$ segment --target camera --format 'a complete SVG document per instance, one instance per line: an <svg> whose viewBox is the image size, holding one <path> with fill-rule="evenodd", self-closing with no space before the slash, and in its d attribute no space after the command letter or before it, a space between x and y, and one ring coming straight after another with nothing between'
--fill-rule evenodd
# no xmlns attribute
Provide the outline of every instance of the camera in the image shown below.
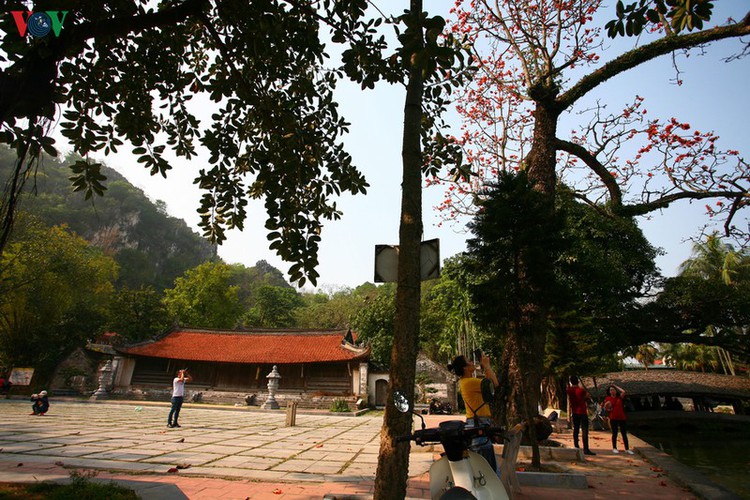
<svg viewBox="0 0 750 500"><path fill-rule="evenodd" d="M479 364L481 360L483 352L484 351L480 348L476 349L472 352L472 360L475 364Z"/></svg>

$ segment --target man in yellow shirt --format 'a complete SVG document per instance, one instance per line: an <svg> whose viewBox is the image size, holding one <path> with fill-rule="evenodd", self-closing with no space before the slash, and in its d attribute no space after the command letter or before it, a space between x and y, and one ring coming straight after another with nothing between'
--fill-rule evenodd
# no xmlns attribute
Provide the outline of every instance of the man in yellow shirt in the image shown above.
<svg viewBox="0 0 750 500"><path fill-rule="evenodd" d="M480 361L480 365L484 374L484 378L473 377L477 366L463 355L458 355L448 367L452 371L459 377L459 389L466 407L466 415L467 427L472 427L482 424L492 425L491 412L487 396L488 390L494 390L499 384L496 374L490 366L490 358L482 352ZM497 463L492 442L487 438L476 438L472 443L471 449L484 457L493 469L497 472ZM492 383L492 387L487 386Z"/></svg>

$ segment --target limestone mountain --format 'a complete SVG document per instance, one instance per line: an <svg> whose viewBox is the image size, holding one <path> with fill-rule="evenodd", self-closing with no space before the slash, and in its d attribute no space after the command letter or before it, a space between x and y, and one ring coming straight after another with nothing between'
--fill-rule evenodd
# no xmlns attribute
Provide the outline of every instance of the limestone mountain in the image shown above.
<svg viewBox="0 0 750 500"><path fill-rule="evenodd" d="M134 186L114 169L102 165L101 173L107 177L105 195L86 200L81 192L73 192L69 178L71 159L57 160L48 158L39 165L36 174L27 181L24 195L18 208L33 214L49 225L64 225L114 258L120 267L117 285L135 289L146 284L162 291L173 286L175 278L203 262L217 258L215 248L187 225L184 220L168 215L164 201L151 201L141 189ZM0 177L5 181L11 173L15 155L5 147L0 152Z"/></svg>

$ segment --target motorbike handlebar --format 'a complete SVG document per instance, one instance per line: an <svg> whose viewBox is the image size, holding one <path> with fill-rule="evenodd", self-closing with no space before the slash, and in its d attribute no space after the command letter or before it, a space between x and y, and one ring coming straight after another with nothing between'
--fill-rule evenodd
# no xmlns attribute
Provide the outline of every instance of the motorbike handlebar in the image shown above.
<svg viewBox="0 0 750 500"><path fill-rule="evenodd" d="M425 445L431 443L438 443L442 442L446 439L454 439L459 438L463 440L469 440L478 437L486 437L494 441L503 440L506 434L505 428L500 427L482 426L466 428L463 421L453 421L449 422L444 422L439 428L430 428L418 430L409 435L396 438L397 442L412 441L419 445ZM452 425L443 425L445 424L454 424Z"/></svg>

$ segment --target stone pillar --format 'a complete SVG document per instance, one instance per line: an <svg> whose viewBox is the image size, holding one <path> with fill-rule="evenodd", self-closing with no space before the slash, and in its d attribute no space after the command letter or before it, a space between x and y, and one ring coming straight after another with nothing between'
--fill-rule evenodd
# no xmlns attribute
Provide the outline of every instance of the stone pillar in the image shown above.
<svg viewBox="0 0 750 500"><path fill-rule="evenodd" d="M280 409L279 405L275 398L276 391L278 390L279 384L279 380L281 377L277 370L277 366L274 365L271 373L267 375L268 381L267 388L268 386L268 397L261 407L263 409Z"/></svg>
<svg viewBox="0 0 750 500"><path fill-rule="evenodd" d="M296 426L296 418L298 403L297 401L290 401L287 406L286 420L285 425L288 426Z"/></svg>
<svg viewBox="0 0 750 500"><path fill-rule="evenodd" d="M113 388L118 385L117 382L120 377L121 377L121 373L123 368L124 360L123 356L115 355L112 360L112 375L110 384Z"/></svg>
<svg viewBox="0 0 750 500"><path fill-rule="evenodd" d="M122 388L127 389L131 384L132 378L136 364L136 360L128 357L123 357L120 363L120 369L118 370L114 380L115 388Z"/></svg>
<svg viewBox="0 0 750 500"><path fill-rule="evenodd" d="M366 401L368 398L368 379L369 375L368 370L368 363L364 362L360 363L359 370L359 387L357 395L364 398Z"/></svg>
<svg viewBox="0 0 750 500"><path fill-rule="evenodd" d="M111 378L113 371L112 360L107 360L100 370L99 379L99 385L98 389L94 392L90 398L95 400L100 399L104 399L108 396L107 392L107 388L111 382Z"/></svg>

